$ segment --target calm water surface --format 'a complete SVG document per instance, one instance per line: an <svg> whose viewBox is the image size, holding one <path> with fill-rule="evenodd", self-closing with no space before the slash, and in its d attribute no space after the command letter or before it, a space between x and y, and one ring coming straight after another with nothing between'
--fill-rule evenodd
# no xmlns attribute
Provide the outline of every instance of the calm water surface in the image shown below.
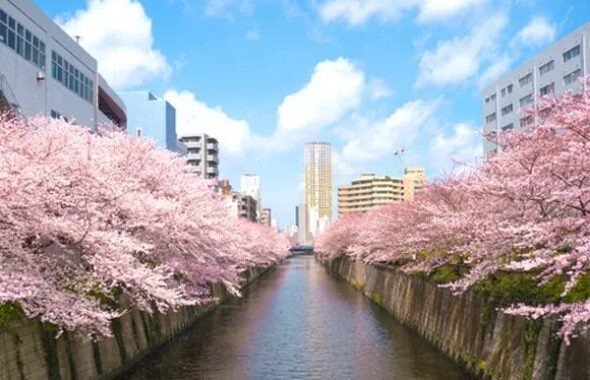
<svg viewBox="0 0 590 380"><path fill-rule="evenodd" d="M331 277L312 256L292 258L265 275L246 290L243 298L222 305L208 317L198 323L179 339L168 345L157 354L140 363L135 371L122 378L128 380L249 379L255 380L276 379L415 379L420 380L441 379L448 380L469 378L464 372L414 333L393 320L386 312L346 284Z"/></svg>

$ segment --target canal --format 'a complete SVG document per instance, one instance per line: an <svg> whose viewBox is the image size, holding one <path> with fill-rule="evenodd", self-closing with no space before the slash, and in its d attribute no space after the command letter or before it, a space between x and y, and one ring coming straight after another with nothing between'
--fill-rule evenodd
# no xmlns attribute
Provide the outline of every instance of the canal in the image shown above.
<svg viewBox="0 0 590 380"><path fill-rule="evenodd" d="M449 380L469 378L465 373L428 343L394 320L382 309L346 284L332 277L310 256L299 256L286 261L265 275L246 289L242 298L225 303L179 338L142 362L133 371L121 378L127 380L250 379L254 380L275 379L386 379L419 380L440 379Z"/></svg>

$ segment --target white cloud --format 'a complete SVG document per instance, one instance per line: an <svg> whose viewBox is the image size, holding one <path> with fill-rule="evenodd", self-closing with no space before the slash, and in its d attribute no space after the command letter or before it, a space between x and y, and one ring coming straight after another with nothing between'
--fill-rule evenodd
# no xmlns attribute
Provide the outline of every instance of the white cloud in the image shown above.
<svg viewBox="0 0 590 380"><path fill-rule="evenodd" d="M416 100L405 103L397 109L388 117L384 120L374 122L364 121L359 122L355 131L348 133L345 143L340 154L336 156L337 167L350 169L358 167L366 162L375 161L384 157L392 157L396 149L405 148L416 141L417 137L427 130L435 112L439 107L439 101L431 101Z"/></svg>
<svg viewBox="0 0 590 380"><path fill-rule="evenodd" d="M252 137L249 125L246 121L233 119L229 116L219 107L211 107L196 98L195 94L189 91L180 91L170 90L165 93L164 98L172 104L176 109L177 133L179 137L200 133L204 133L218 139L220 146L220 150L222 154L238 155L243 153L249 141Z"/></svg>
<svg viewBox="0 0 590 380"><path fill-rule="evenodd" d="M442 85L459 83L474 76L478 72L483 61L487 60L495 55L499 37L507 22L506 15L498 14L489 18L484 22L472 29L469 35L462 37L457 37L450 40L438 43L436 49L424 52L420 61L418 78L416 83L418 87L428 84Z"/></svg>
<svg viewBox="0 0 590 380"><path fill-rule="evenodd" d="M278 125L273 138L273 145L280 145L290 142L294 139L301 140L329 125L337 121L360 104L366 87L364 74L348 60L343 58L339 58L335 60L321 62L317 64L310 80L305 86L298 91L285 97L278 109Z"/></svg>
<svg viewBox="0 0 590 380"><path fill-rule="evenodd" d="M392 91L383 80L376 78L372 78L367 85L370 96L372 100L389 97L394 93Z"/></svg>
<svg viewBox="0 0 590 380"><path fill-rule="evenodd" d="M512 43L527 46L538 47L546 44L554 40L556 33L556 26L543 17L538 16L532 18L530 22L518 32Z"/></svg>
<svg viewBox="0 0 590 380"><path fill-rule="evenodd" d="M319 13L322 19L327 22L338 21L344 21L350 25L355 26L361 25L374 18L383 21L389 21L400 17L406 11L417 8L418 12L417 22L424 23L444 20L462 13L486 1L487 0L369 0L325 0L319 7Z"/></svg>
<svg viewBox="0 0 590 380"><path fill-rule="evenodd" d="M171 68L163 54L153 48L152 22L139 1L131 0L89 0L85 9L76 11L72 17L57 20L58 24L71 36L80 36L80 44L97 59L99 70L112 86L119 89L134 87L154 78L168 76L171 72Z"/></svg>
<svg viewBox="0 0 590 380"><path fill-rule="evenodd" d="M447 136L441 129L431 141L429 148L429 155L430 161L434 167L440 171L447 170L456 167L457 162L462 163L472 163L477 157L481 157L483 151L481 143L482 140L481 135L473 125L466 123L459 123L453 126L451 134Z"/></svg>

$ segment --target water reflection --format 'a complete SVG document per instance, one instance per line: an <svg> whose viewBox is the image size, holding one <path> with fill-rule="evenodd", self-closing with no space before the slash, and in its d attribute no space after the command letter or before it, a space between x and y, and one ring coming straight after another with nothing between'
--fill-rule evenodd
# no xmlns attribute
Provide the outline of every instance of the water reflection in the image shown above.
<svg viewBox="0 0 590 380"><path fill-rule="evenodd" d="M132 373L122 378L129 380L248 379L258 380L269 379L440 379L450 380L468 378L464 373L427 343L392 319L387 313L347 285L334 279L311 257L297 257L286 262L250 286L242 299L234 300L222 306L176 341L143 363Z"/></svg>

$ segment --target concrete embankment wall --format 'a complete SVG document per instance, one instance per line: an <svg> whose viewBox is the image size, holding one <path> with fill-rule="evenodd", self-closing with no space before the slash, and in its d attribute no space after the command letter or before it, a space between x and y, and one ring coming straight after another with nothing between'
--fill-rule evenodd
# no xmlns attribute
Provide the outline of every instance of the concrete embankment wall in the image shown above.
<svg viewBox="0 0 590 380"><path fill-rule="evenodd" d="M66 333L57 338L55 329L43 324L37 319L25 319L14 321L11 327L0 333L0 380L91 380L95 379L104 380L112 379L131 367L159 346L169 341L218 305L214 304L206 307L186 307L175 312L150 314L136 310L132 310L113 322L113 337L101 339L95 342L76 334ZM267 269L254 268L244 274L245 280L243 286L253 281ZM213 296L222 300L230 296L221 285L213 285L212 290Z"/></svg>
<svg viewBox="0 0 590 380"><path fill-rule="evenodd" d="M556 319L534 321L521 317L510 316L494 310L483 297L472 291L456 296L426 279L406 274L392 267L354 262L342 258L327 260L317 257L332 274L346 281L384 308L403 324L412 328L454 360L464 366L469 372L482 378L505 379L560 379L577 380L590 379L590 334L585 333L573 340L568 347L557 335L559 327Z"/></svg>

